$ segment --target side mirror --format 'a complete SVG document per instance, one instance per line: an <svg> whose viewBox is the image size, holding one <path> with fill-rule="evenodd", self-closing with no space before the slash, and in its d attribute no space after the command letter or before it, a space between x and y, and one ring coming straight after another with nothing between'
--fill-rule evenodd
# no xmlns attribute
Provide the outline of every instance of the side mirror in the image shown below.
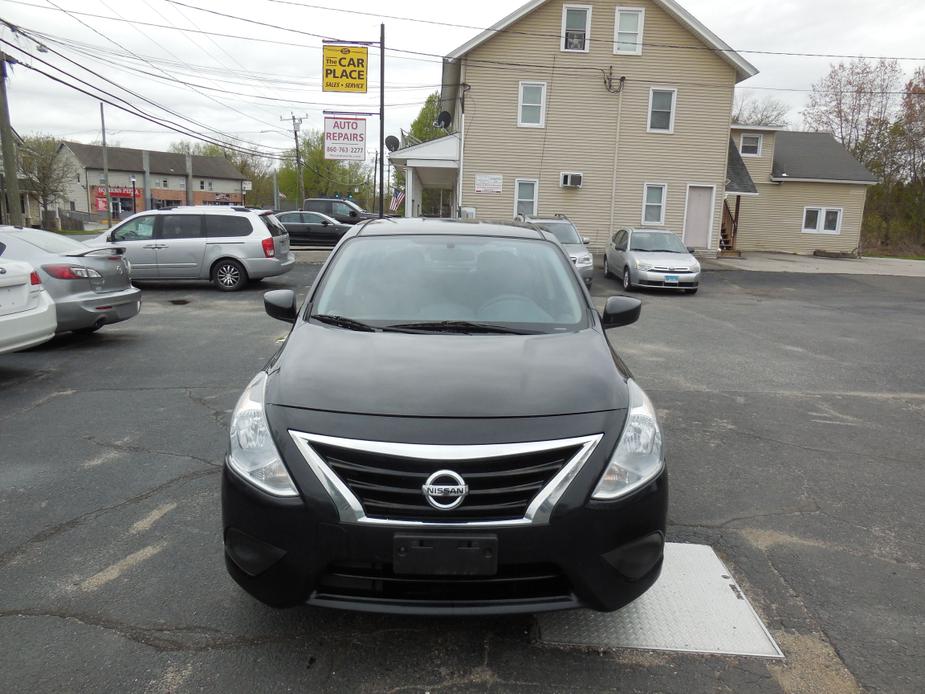
<svg viewBox="0 0 925 694"><path fill-rule="evenodd" d="M637 321L640 315L641 309L641 301L635 298L626 296L610 296L606 302L602 318L602 324L605 329L629 325Z"/></svg>
<svg viewBox="0 0 925 694"><path fill-rule="evenodd" d="M112 243L116 242L115 241L115 236L114 232L110 233L107 237L107 242Z"/></svg>
<svg viewBox="0 0 925 694"><path fill-rule="evenodd" d="M330 224L331 223L327 220L324 220L321 222L322 226L329 226Z"/></svg>
<svg viewBox="0 0 925 694"><path fill-rule="evenodd" d="M289 323L295 323L297 315L296 295L293 290L283 289L285 290L275 290L264 293L264 304L266 313L271 317Z"/></svg>
<svg viewBox="0 0 925 694"><path fill-rule="evenodd" d="M586 245L587 245L590 243L590 239L587 237L582 237L582 243Z"/></svg>
<svg viewBox="0 0 925 694"><path fill-rule="evenodd" d="M693 247L686 247L686 248L689 254L694 254L695 250L695 248Z"/></svg>
<svg viewBox="0 0 925 694"><path fill-rule="evenodd" d="M351 208L349 215L350 217L355 218L357 217L357 213L356 210L352 210Z"/></svg>

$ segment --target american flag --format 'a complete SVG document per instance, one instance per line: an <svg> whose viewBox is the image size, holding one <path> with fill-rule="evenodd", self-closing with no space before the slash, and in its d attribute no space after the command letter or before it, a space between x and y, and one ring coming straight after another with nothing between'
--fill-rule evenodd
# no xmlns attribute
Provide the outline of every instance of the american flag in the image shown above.
<svg viewBox="0 0 925 694"><path fill-rule="evenodd" d="M405 195L404 191L397 188L393 189L393 195L390 202L389 209L392 212L396 212L404 199Z"/></svg>

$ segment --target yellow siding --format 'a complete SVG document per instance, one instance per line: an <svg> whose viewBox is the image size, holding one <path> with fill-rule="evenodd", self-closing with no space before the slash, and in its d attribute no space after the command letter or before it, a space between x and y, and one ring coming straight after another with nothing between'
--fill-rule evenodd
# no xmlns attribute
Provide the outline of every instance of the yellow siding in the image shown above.
<svg viewBox="0 0 925 694"><path fill-rule="evenodd" d="M760 250L810 254L817 249L832 251L853 251L858 245L861 225L868 186L849 184L788 182L782 184L758 183L759 197L742 197L736 248L743 251ZM817 206L843 209L840 234L802 233L803 213L806 206ZM729 196L730 209L734 209L735 197Z"/></svg>
<svg viewBox="0 0 925 694"><path fill-rule="evenodd" d="M615 7L624 6L645 7L643 43L693 45L704 44L649 0L641 2L584 2L593 5L590 53L567 53L560 51L562 3L550 2L511 26L512 30L552 36L500 34L470 52L464 62L464 80L472 88L466 93L465 140L462 205L475 208L480 218L510 219L514 212L514 182L516 178L540 179L538 211L542 214L566 213L575 221L583 235L591 237L593 247L601 248L617 227L641 224L644 182L668 184L666 226L680 234L683 229L687 184L717 186L711 246L718 247L732 100L735 82L735 69L709 50L684 51L645 46L641 56L614 55L612 48ZM518 89L520 80L547 81L546 128L517 128ZM649 91L654 85L677 88L674 134L647 133ZM476 174L503 174L503 192L499 195L474 193ZM558 176L565 170L584 173L582 189L561 189ZM614 85L621 75L627 78L621 95L607 92L602 77L613 65ZM511 63L538 64L555 68L517 67Z"/></svg>
<svg viewBox="0 0 925 694"><path fill-rule="evenodd" d="M751 134L761 134L763 138L762 143L762 153L760 157L741 155L751 177L756 184L769 182L771 174L773 161L775 137L775 131L741 131L733 126L731 136L737 148L741 151L741 136L743 132Z"/></svg>

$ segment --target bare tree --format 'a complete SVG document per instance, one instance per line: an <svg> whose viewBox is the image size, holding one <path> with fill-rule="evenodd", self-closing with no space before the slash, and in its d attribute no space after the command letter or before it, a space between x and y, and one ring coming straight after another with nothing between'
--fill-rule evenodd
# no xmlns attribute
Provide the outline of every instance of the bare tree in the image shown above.
<svg viewBox="0 0 925 694"><path fill-rule="evenodd" d="M36 194L43 209L47 212L56 199L66 195L70 182L74 180L78 172L76 164L61 151L60 144L54 137L46 135L25 136L23 145L20 149L20 154L22 173L27 180L30 190Z"/></svg>
<svg viewBox="0 0 925 694"><path fill-rule="evenodd" d="M785 127L789 124L787 118L790 108L785 102L771 95L767 95L761 98L747 91L736 91L733 104L732 122L736 124L745 125L759 125Z"/></svg>
<svg viewBox="0 0 925 694"><path fill-rule="evenodd" d="M864 164L870 164L877 155L877 142L884 140L884 132L892 126L898 102L899 87L902 80L902 72L897 60L870 61L863 59L857 59L847 63L842 62L831 65L829 73L813 86L807 107L802 111L805 126L813 130L830 132L849 151Z"/></svg>
<svg viewBox="0 0 925 694"><path fill-rule="evenodd" d="M921 244L925 244L925 67L919 66L906 86L902 103L901 120L904 137L904 160L906 176L909 183L908 188L912 225L916 240Z"/></svg>

